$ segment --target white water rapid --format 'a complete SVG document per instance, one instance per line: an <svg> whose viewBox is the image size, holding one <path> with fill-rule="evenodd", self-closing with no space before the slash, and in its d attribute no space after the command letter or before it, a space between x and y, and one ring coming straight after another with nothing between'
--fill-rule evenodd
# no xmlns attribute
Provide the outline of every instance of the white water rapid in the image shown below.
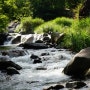
<svg viewBox="0 0 90 90"><path fill-rule="evenodd" d="M15 57L11 57L11 60L20 65L23 69L19 71L20 73L21 74L17 75L10 76L0 72L0 90L43 90L45 88L49 88L47 87L52 86L57 84L61 84L66 85L64 84L68 81L70 81L70 77L63 74L62 71L63 69L70 60L70 59L75 55L71 53L73 52L64 49L60 49L50 48L48 49L36 50L30 49L24 50L26 51L26 55L24 56ZM33 59L32 59L29 57L33 54L39 56L41 59L42 63L34 64L33 63ZM49 55L41 56L42 53L49 53ZM87 83L89 87L90 85L90 81L86 81L86 83ZM83 89L79 89L82 90L90 90L86 88L81 88ZM68 90L67 88L63 88L65 89L61 89L64 90ZM21 49L23 48L19 48L17 49Z"/></svg>

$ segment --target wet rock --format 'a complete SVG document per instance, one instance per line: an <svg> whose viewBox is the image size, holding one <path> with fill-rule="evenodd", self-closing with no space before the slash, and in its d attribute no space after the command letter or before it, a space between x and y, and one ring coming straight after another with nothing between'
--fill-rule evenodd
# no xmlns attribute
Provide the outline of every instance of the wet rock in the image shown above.
<svg viewBox="0 0 90 90"><path fill-rule="evenodd" d="M51 40L48 36L44 36L46 37L43 37L43 41L46 43L49 42L50 44Z"/></svg>
<svg viewBox="0 0 90 90"><path fill-rule="evenodd" d="M81 77L85 77L86 75L86 72L87 74L88 75L90 75L90 71L88 74L87 72L88 72L88 71L90 67L90 47L83 49L73 57L73 58L66 66L63 71L65 74L73 76L80 78Z"/></svg>
<svg viewBox="0 0 90 90"><path fill-rule="evenodd" d="M8 75L21 74L15 69L17 68L11 67L7 67L6 71Z"/></svg>
<svg viewBox="0 0 90 90"><path fill-rule="evenodd" d="M65 35L65 33L61 33L56 42L57 44L61 44L59 43L63 42Z"/></svg>
<svg viewBox="0 0 90 90"><path fill-rule="evenodd" d="M57 50L51 50L51 52L55 52Z"/></svg>
<svg viewBox="0 0 90 90"><path fill-rule="evenodd" d="M53 86L48 87L50 88L44 89L42 90L56 90L63 89L65 87L62 85L57 85Z"/></svg>
<svg viewBox="0 0 90 90"><path fill-rule="evenodd" d="M10 41L13 37L9 35L7 38L7 41Z"/></svg>
<svg viewBox="0 0 90 90"><path fill-rule="evenodd" d="M49 55L49 53L42 53L41 56L45 56Z"/></svg>
<svg viewBox="0 0 90 90"><path fill-rule="evenodd" d="M40 67L36 68L36 70L46 70L48 69L43 67Z"/></svg>
<svg viewBox="0 0 90 90"><path fill-rule="evenodd" d="M48 36L48 33L44 33L43 36L43 37Z"/></svg>
<svg viewBox="0 0 90 90"><path fill-rule="evenodd" d="M6 33L0 33L0 45L3 45L4 43L7 39L8 34Z"/></svg>
<svg viewBox="0 0 90 90"><path fill-rule="evenodd" d="M86 86L86 83L79 81L72 81L74 82L70 82L66 83L66 88L78 89L83 87Z"/></svg>
<svg viewBox="0 0 90 90"><path fill-rule="evenodd" d="M36 58L38 59L34 59L33 64L42 63L41 58Z"/></svg>
<svg viewBox="0 0 90 90"><path fill-rule="evenodd" d="M40 58L36 55L32 54L30 57L31 59L35 59Z"/></svg>
<svg viewBox="0 0 90 90"><path fill-rule="evenodd" d="M12 40L12 44L17 44L21 42L21 35L18 36Z"/></svg>
<svg viewBox="0 0 90 90"><path fill-rule="evenodd" d="M33 43L34 37L33 35L27 39L25 39L27 40L23 42L25 43ZM23 40L22 39L22 41L23 41Z"/></svg>
<svg viewBox="0 0 90 90"><path fill-rule="evenodd" d="M57 41L60 36L60 33L58 32L52 32L51 35L51 40L52 44L56 44Z"/></svg>
<svg viewBox="0 0 90 90"><path fill-rule="evenodd" d="M22 67L17 64L13 63L15 62L9 61L5 61L1 60L0 63L0 70L5 70L9 67L13 67L17 69L18 70L22 69Z"/></svg>
<svg viewBox="0 0 90 90"><path fill-rule="evenodd" d="M43 43L43 41L42 40L39 40L35 41L35 43Z"/></svg>
<svg viewBox="0 0 90 90"><path fill-rule="evenodd" d="M26 54L24 50L6 50L8 51L3 51L1 52L3 56L6 56L7 55L11 57L15 57L27 55Z"/></svg>
<svg viewBox="0 0 90 90"><path fill-rule="evenodd" d="M24 47L24 49L45 49L49 47L43 43L25 43L21 45L23 46L21 47Z"/></svg>

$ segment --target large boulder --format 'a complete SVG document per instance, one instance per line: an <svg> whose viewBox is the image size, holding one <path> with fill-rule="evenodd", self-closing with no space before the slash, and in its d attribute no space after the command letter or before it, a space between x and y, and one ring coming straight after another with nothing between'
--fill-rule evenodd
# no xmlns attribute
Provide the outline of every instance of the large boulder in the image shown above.
<svg viewBox="0 0 90 90"><path fill-rule="evenodd" d="M18 70L22 69L22 67L12 61L11 60L8 56L0 56L0 71L8 74L8 75L19 74Z"/></svg>
<svg viewBox="0 0 90 90"><path fill-rule="evenodd" d="M15 63L11 61L2 61L1 59L0 64L0 70L5 70L9 67L13 67L17 69L18 70L22 69L22 67Z"/></svg>
<svg viewBox="0 0 90 90"><path fill-rule="evenodd" d="M76 77L85 77L87 75L88 76L89 75L90 77L90 68L89 70L90 66L90 47L83 49L73 57L73 58L66 66L63 71L64 73L64 74Z"/></svg>

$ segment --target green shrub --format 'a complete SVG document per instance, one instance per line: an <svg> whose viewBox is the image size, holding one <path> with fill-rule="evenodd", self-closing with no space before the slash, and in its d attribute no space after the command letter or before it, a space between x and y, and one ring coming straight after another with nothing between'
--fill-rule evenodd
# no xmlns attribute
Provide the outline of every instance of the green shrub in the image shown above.
<svg viewBox="0 0 90 90"><path fill-rule="evenodd" d="M6 27L9 21L8 17L5 15L0 15L0 33L5 32L6 32Z"/></svg>
<svg viewBox="0 0 90 90"><path fill-rule="evenodd" d="M16 29L16 32L22 31L24 33L34 33L34 30L35 28L45 22L43 21L45 20L39 19L41 18L36 18L34 19L30 17L26 17L22 19L21 22L20 26Z"/></svg>
<svg viewBox="0 0 90 90"><path fill-rule="evenodd" d="M84 18L80 20L78 26L80 28L85 28L89 26L90 24L90 18Z"/></svg>
<svg viewBox="0 0 90 90"><path fill-rule="evenodd" d="M47 22L41 25L35 29L36 34L37 33L41 33L46 32L44 33L52 32L56 32L56 31L60 32L62 30L62 26L58 25L53 22L53 20L48 22Z"/></svg>
<svg viewBox="0 0 90 90"><path fill-rule="evenodd" d="M90 18L85 18L80 20L76 19L72 19L66 18L62 17L64 18L57 18L53 20L47 22L41 25L35 29L35 33L36 32L42 33L40 32L46 32L53 31L53 32L57 31L61 33L65 33L65 37L63 41L62 43L61 41L59 46L62 48L69 48L74 51L78 51L86 47L89 47L90 45L90 27L89 22L90 24Z"/></svg>
<svg viewBox="0 0 90 90"><path fill-rule="evenodd" d="M71 38L72 48L71 46L72 50L77 51L78 51L86 47L90 46L90 37L86 30L81 31L77 32L71 34Z"/></svg>
<svg viewBox="0 0 90 90"><path fill-rule="evenodd" d="M90 23L90 18L83 18L85 19L78 20L74 20L74 22L70 28L71 29L67 29L67 36L65 37L67 37L63 43L62 45L65 47L68 47L75 51L78 51L82 49L90 46L90 28L89 21Z"/></svg>
<svg viewBox="0 0 90 90"><path fill-rule="evenodd" d="M35 18L35 20L34 18L32 22L33 24L34 29L35 28L40 25L44 23L44 20L40 18Z"/></svg>
<svg viewBox="0 0 90 90"><path fill-rule="evenodd" d="M73 19L63 17L61 18L56 18L54 21L56 24L64 26L69 26L70 27L72 25Z"/></svg>

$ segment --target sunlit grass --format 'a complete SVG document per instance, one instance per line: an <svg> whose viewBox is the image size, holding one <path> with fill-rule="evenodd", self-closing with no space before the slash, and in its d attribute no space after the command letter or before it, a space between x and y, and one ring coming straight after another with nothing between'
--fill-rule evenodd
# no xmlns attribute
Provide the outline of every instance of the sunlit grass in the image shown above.
<svg viewBox="0 0 90 90"><path fill-rule="evenodd" d="M53 32L57 31L61 33L65 33L66 35L63 42L59 45L60 47L69 48L72 50L77 51L81 50L82 48L89 47L90 45L90 18L86 18L82 19L81 20L68 18L63 17L61 18L57 18L51 21L49 21L41 25L35 29L35 32L38 33L51 31L55 31Z"/></svg>

